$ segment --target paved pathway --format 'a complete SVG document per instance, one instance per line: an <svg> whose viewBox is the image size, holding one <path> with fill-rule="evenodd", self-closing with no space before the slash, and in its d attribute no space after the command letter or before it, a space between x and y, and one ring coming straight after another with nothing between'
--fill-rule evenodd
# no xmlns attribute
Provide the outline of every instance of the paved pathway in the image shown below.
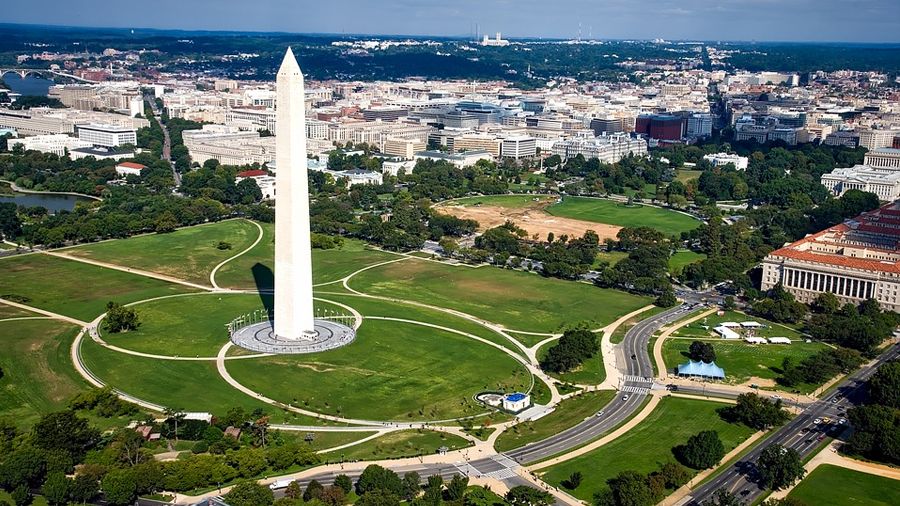
<svg viewBox="0 0 900 506"><path fill-rule="evenodd" d="M676 323L663 330L654 343L653 350L653 357L657 367L658 380L666 380L668 373L666 365L663 357L662 350L664 341L675 331L689 324L706 317L716 312L717 308L712 308L685 320Z"/></svg>
<svg viewBox="0 0 900 506"><path fill-rule="evenodd" d="M222 261L214 267L209 276L210 285L217 290L222 289L217 283L215 279L216 274L220 268L229 262L247 253L255 247L257 246L264 236L264 231L260 224L251 220L246 220L248 221L257 227L259 234L255 241L245 249L229 258Z"/></svg>
<svg viewBox="0 0 900 506"><path fill-rule="evenodd" d="M84 263L96 266L138 275L185 286L201 290L211 290L211 287L194 283L170 276L139 269L135 269L105 262L75 256L55 251L48 251L44 250L39 252L46 255Z"/></svg>

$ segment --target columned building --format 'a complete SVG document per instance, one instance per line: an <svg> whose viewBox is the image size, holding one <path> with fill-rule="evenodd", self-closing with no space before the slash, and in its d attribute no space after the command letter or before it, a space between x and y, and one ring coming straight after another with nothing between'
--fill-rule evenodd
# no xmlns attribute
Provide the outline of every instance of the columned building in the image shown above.
<svg viewBox="0 0 900 506"><path fill-rule="evenodd" d="M767 290L780 283L801 302L810 303L820 294L826 292L834 293L842 303L857 304L869 298L877 300L884 309L900 311L900 211L900 200L874 210L790 244L767 255L762 262L762 289Z"/></svg>

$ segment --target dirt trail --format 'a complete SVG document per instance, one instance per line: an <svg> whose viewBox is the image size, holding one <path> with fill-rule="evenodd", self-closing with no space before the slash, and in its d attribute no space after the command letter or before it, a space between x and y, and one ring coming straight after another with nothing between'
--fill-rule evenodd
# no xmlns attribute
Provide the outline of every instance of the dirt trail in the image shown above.
<svg viewBox="0 0 900 506"><path fill-rule="evenodd" d="M588 230L594 230L599 236L601 241L607 237L614 238L622 227L587 221L550 215L544 209L553 202L535 202L533 206L517 208L488 205L465 206L455 205L439 205L434 207L440 211L464 219L474 219L480 224L479 229L483 230L501 225L508 220L514 223L528 232L529 236L537 235L539 239L544 240L549 232L553 232L557 237L564 234L573 237L580 237Z"/></svg>

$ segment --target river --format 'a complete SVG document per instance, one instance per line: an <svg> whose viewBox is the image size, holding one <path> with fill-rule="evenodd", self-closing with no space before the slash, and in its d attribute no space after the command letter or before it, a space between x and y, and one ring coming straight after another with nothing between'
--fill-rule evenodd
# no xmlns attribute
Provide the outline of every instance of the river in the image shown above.
<svg viewBox="0 0 900 506"><path fill-rule="evenodd" d="M31 95L48 96L49 88L55 84L53 81L32 75L28 75L23 81L18 74L13 73L9 73L3 76L3 80L11 90L24 96Z"/></svg>

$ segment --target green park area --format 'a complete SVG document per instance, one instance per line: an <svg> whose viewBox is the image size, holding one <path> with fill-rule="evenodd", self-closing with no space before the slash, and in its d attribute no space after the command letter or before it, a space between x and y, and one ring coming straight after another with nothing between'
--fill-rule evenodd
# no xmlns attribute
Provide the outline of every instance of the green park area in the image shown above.
<svg viewBox="0 0 900 506"><path fill-rule="evenodd" d="M358 330L356 341L350 345L328 352L300 355L284 355L229 361L226 366L230 374L240 383L271 398L321 413L370 420L439 420L482 413L487 409L471 400L474 395L484 390L529 391L533 377L516 360L501 351L451 332L400 322L367 319Z"/></svg>
<svg viewBox="0 0 900 506"><path fill-rule="evenodd" d="M702 170L682 169L677 169L675 179L683 183L687 183L689 181L694 179L698 179L703 172Z"/></svg>
<svg viewBox="0 0 900 506"><path fill-rule="evenodd" d="M615 290L603 289L587 284L542 277L534 274L486 267L451 266L417 259L410 259L369 269L350 279L350 287L366 293L405 299L458 310L502 325L510 329L534 332L555 332L565 325L587 320L596 322L598 327L609 323L617 317L649 303L650 299Z"/></svg>
<svg viewBox="0 0 900 506"><path fill-rule="evenodd" d="M242 289L272 288L274 276L274 224L261 223L264 232L261 241L245 254L223 265L216 274L216 282L223 287ZM385 252L371 248L361 241L344 238L342 247L328 250L313 249L313 278L315 283L327 283L336 281L366 266L400 258L398 255Z"/></svg>
<svg viewBox="0 0 900 506"><path fill-rule="evenodd" d="M674 332L671 336L678 337L715 338L719 337L712 329L726 322L755 322L764 326L749 330L736 328L734 330L743 336L749 335L766 338L773 337L785 337L794 340L802 340L803 336L796 328L769 321L763 318L736 311L724 311L722 315L715 313L680 328Z"/></svg>
<svg viewBox="0 0 900 506"><path fill-rule="evenodd" d="M539 195L487 195L485 196L468 197L450 200L440 204L447 206L455 205L462 206L494 206L515 209L522 209L557 201L557 196Z"/></svg>
<svg viewBox="0 0 900 506"><path fill-rule="evenodd" d="M552 215L625 227L651 227L670 235L678 235L682 232L691 230L698 227L701 222L687 215L667 209L637 204L628 205L624 203L606 199L582 197L574 197L566 196L561 203L552 205L545 210Z"/></svg>
<svg viewBox="0 0 900 506"><path fill-rule="evenodd" d="M579 367L563 373L556 373L548 372L549 375L559 380L567 383L587 385L594 385L602 383L606 376L601 354L597 353L592 357L586 360ZM540 361L544 359L551 347L558 343L553 341L542 346L538 351L537 356ZM596 334L599 341L601 334Z"/></svg>
<svg viewBox="0 0 900 506"><path fill-rule="evenodd" d="M669 271L674 275L680 275L685 266L698 262L706 258L706 254L698 253L688 250L678 250L669 258Z"/></svg>
<svg viewBox="0 0 900 506"><path fill-rule="evenodd" d="M537 420L518 424L508 429L499 436L495 444L495 450L503 452L551 437L582 422L587 418L593 416L615 397L616 392L609 390L603 390L581 394L563 401L559 404L553 412Z"/></svg>
<svg viewBox="0 0 900 506"><path fill-rule="evenodd" d="M188 227L164 234L148 234L121 240L114 240L68 248L60 251L68 255L156 273L199 284L209 285L209 275L217 264L237 254L253 244L259 234L257 227L251 221L239 219Z"/></svg>
<svg viewBox="0 0 900 506"><path fill-rule="evenodd" d="M73 368L69 354L70 344L79 330L73 325L51 319L29 319L31 320L0 321L0 344L3 348L0 358L0 369L3 373L0 379L0 414L23 428L32 424L44 413L65 408L69 400L85 387L86 383Z"/></svg>
<svg viewBox="0 0 900 506"><path fill-rule="evenodd" d="M801 341L795 341L788 345L780 344L750 344L740 340L717 339L706 341L712 344L716 355L716 364L724 369L727 383L738 384L749 382L757 384L762 387L776 386L775 380L781 373L781 367L784 359L789 357L796 363L826 348L826 345L816 342L808 343ZM663 344L663 356L667 368L671 370L689 360L689 348L694 339L676 338L669 337ZM799 385L793 388L803 391L812 391L816 385Z"/></svg>
<svg viewBox="0 0 900 506"><path fill-rule="evenodd" d="M470 446L470 442L456 435L429 430L403 430L391 432L377 438L346 448L326 453L323 457L328 461L379 460L435 454L442 446L452 451Z"/></svg>
<svg viewBox="0 0 900 506"><path fill-rule="evenodd" d="M150 298L193 291L186 287L146 277L43 254L36 253L0 259L0 298L6 299L85 321L89 321L105 312L106 302L113 301L124 304Z"/></svg>
<svg viewBox="0 0 900 506"><path fill-rule="evenodd" d="M816 468L789 493L788 497L810 506L842 506L846 505L863 506L887 506L900 504L900 481L876 475L827 464L823 464Z"/></svg>
<svg viewBox="0 0 900 506"><path fill-rule="evenodd" d="M580 471L585 478L578 488L567 491L579 499L590 501L595 493L607 488L606 481L623 471L629 470L646 473L656 470L661 463L676 460L671 449L686 442L690 436L705 430L716 430L725 447L726 452L730 451L755 432L746 426L724 422L716 411L724 405L714 402L670 397L666 397L639 425L608 444L568 461L550 467L541 477L552 485L562 487L562 482L575 472Z"/></svg>

